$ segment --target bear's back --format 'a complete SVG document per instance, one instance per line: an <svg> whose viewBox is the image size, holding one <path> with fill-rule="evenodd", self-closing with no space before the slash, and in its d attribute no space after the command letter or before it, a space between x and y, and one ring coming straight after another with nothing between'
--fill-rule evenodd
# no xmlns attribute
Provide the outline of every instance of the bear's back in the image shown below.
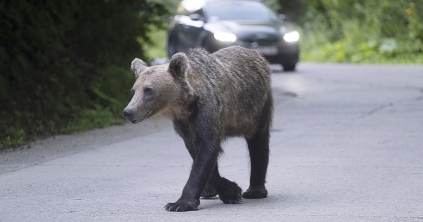
<svg viewBox="0 0 423 222"><path fill-rule="evenodd" d="M256 51L237 46L233 46L220 50L215 53L211 54L202 49L194 49L189 51L188 56L193 74L193 78L198 79L192 84L196 93L199 97L200 103L214 107L216 118L220 120L220 124L225 128L226 134L235 135L245 134L244 135L252 134L255 130L263 112L264 107L268 102L272 107L271 82L271 72L267 61Z"/></svg>

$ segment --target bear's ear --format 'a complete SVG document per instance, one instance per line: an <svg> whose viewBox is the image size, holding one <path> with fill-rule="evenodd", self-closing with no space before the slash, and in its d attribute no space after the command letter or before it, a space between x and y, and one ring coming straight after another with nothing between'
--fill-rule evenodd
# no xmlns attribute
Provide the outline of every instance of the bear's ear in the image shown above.
<svg viewBox="0 0 423 222"><path fill-rule="evenodd" d="M131 70L135 75L135 76L137 79L139 75L147 68L148 68L147 64L145 62L138 58L136 58L132 61L131 66Z"/></svg>
<svg viewBox="0 0 423 222"><path fill-rule="evenodd" d="M172 76L176 79L182 77L184 78L189 67L188 58L185 53L175 53L170 60L168 70Z"/></svg>

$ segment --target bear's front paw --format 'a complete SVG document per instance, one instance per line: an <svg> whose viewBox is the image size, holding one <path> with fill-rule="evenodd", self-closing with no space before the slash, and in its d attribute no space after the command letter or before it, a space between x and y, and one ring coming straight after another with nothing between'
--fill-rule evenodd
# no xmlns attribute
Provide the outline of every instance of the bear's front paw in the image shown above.
<svg viewBox="0 0 423 222"><path fill-rule="evenodd" d="M165 207L164 206L165 210L173 212L182 212L196 210L199 203L198 204L194 203L190 203L186 201L184 201L178 200L177 202L173 203L168 203Z"/></svg>
<svg viewBox="0 0 423 222"><path fill-rule="evenodd" d="M266 198L268 194L268 192L264 187L262 188L251 188L251 187L247 189L247 191L243 193L243 198L250 199L257 199Z"/></svg>
<svg viewBox="0 0 423 222"><path fill-rule="evenodd" d="M241 202L242 194L241 196L242 190L237 184L233 182L227 181L226 185L224 190L220 190L220 192L218 192L219 196L220 199L226 204L238 204Z"/></svg>

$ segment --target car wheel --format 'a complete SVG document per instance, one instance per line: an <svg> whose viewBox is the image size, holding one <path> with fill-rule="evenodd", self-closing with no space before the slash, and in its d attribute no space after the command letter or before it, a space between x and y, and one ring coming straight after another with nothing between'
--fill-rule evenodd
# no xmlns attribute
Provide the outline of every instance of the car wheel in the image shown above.
<svg viewBox="0 0 423 222"><path fill-rule="evenodd" d="M284 71L295 71L296 65L296 63L292 64L282 64Z"/></svg>

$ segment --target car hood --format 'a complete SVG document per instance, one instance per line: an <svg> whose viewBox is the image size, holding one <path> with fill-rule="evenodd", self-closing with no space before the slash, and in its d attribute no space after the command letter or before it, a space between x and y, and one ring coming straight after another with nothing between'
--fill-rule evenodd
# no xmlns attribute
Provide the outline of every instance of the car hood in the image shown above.
<svg viewBox="0 0 423 222"><path fill-rule="evenodd" d="M282 34L286 33L287 29L282 23L269 21L214 21L205 24L204 29L212 33L219 32L227 32L232 33L236 35L238 40L250 42L258 42L262 41L267 42L271 42L280 40Z"/></svg>

